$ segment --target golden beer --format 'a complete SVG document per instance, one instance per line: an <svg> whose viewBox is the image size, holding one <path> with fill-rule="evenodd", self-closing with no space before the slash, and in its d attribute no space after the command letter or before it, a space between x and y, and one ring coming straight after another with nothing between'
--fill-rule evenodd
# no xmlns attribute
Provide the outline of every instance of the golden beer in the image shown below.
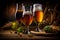
<svg viewBox="0 0 60 40"><path fill-rule="evenodd" d="M38 11L40 10L36 11L35 12L35 20L40 23L41 21L42 23L43 17L43 11Z"/></svg>

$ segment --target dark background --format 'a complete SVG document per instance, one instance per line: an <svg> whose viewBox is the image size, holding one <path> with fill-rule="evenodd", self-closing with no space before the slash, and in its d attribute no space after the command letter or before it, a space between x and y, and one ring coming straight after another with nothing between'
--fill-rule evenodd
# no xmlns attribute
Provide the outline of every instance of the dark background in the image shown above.
<svg viewBox="0 0 60 40"><path fill-rule="evenodd" d="M4 15L5 7L6 9L7 5L9 5L19 3L31 4L31 5L35 3L40 3L46 6L47 5L52 6L52 7L56 5L57 3L58 5L57 10L60 11L60 10L59 6L60 8L59 0L0 0L0 26L2 26L8 21Z"/></svg>

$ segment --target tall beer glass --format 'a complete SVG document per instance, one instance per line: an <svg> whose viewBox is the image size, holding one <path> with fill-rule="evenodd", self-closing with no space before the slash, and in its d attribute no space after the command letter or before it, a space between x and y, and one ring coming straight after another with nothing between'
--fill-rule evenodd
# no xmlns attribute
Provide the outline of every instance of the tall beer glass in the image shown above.
<svg viewBox="0 0 60 40"><path fill-rule="evenodd" d="M41 31L39 27L40 24L43 20L43 15L42 4L34 4L33 7L33 15L37 25L37 31Z"/></svg>

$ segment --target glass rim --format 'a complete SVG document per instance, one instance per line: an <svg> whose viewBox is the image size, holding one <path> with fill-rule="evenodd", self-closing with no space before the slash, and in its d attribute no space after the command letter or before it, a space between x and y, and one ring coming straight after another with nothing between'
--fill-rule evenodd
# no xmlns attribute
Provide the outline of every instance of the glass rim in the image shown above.
<svg viewBox="0 0 60 40"><path fill-rule="evenodd" d="M42 4L36 3L37 4L33 4L33 6L40 5L42 8Z"/></svg>

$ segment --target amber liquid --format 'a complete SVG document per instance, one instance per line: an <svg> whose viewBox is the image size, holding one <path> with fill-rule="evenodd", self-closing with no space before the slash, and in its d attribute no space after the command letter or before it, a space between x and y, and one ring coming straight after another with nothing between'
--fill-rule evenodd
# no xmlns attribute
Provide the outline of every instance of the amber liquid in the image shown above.
<svg viewBox="0 0 60 40"><path fill-rule="evenodd" d="M28 26L32 23L33 19L33 16L30 14L25 14L22 19L23 20L23 24L27 26Z"/></svg>
<svg viewBox="0 0 60 40"><path fill-rule="evenodd" d="M16 14L16 19L19 21L21 21L22 16L23 12L22 10L18 10Z"/></svg>
<svg viewBox="0 0 60 40"><path fill-rule="evenodd" d="M41 21L42 23L43 17L43 11L35 11L35 20L40 23Z"/></svg>

